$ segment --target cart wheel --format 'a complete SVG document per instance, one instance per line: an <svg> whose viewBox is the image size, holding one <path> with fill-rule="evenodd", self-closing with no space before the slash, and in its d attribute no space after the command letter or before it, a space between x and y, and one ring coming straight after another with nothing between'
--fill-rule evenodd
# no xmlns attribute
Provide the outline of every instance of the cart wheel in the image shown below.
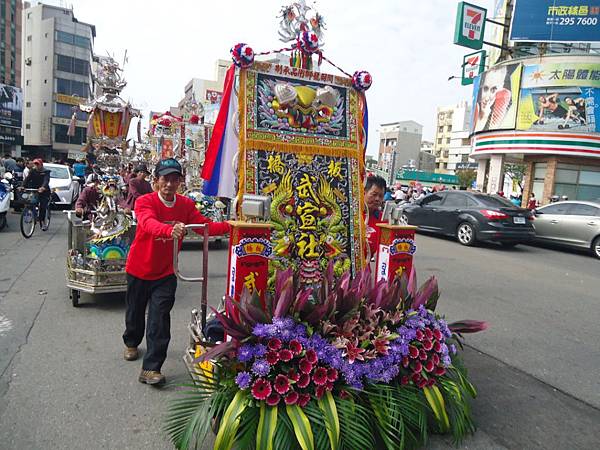
<svg viewBox="0 0 600 450"><path fill-rule="evenodd" d="M80 292L77 290L72 289L70 292L70 298L72 302L72 306L74 307L78 307L79 306Z"/></svg>

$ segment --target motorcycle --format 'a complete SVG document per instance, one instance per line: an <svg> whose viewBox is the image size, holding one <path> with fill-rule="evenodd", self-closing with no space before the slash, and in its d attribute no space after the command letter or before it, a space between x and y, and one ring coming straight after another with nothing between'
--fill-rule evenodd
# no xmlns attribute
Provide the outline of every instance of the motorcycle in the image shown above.
<svg viewBox="0 0 600 450"><path fill-rule="evenodd" d="M12 175L10 172L6 172L2 180L0 180L0 231L4 229L7 223L7 217L6 217L10 207L11 199L12 186L11 185Z"/></svg>

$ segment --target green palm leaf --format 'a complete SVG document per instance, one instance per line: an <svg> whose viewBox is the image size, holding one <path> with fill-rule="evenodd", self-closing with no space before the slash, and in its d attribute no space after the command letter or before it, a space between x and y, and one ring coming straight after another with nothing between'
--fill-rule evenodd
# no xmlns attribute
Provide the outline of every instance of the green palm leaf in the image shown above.
<svg viewBox="0 0 600 450"><path fill-rule="evenodd" d="M314 437L310 423L306 415L298 405L286 405L286 412L292 423L297 440L303 450L314 450Z"/></svg>
<svg viewBox="0 0 600 450"><path fill-rule="evenodd" d="M257 430L256 439L256 448L259 450L273 450L273 439L277 426L278 408L276 407L266 406L264 402L261 402L260 409L260 417Z"/></svg>
<svg viewBox="0 0 600 450"><path fill-rule="evenodd" d="M231 449L236 437L240 422L240 416L248 404L247 399L247 392L239 390L236 394L223 415L216 439L215 441L214 450L229 450Z"/></svg>
<svg viewBox="0 0 600 450"><path fill-rule="evenodd" d="M337 450L339 446L340 426L336 405L331 392L327 391L326 393L318 402L319 407L323 413L323 415L332 450Z"/></svg>
<svg viewBox="0 0 600 450"><path fill-rule="evenodd" d="M372 412L357 401L352 398L343 399L339 397L334 398L340 419L340 447L345 450L368 449L375 449L375 438L373 432Z"/></svg>

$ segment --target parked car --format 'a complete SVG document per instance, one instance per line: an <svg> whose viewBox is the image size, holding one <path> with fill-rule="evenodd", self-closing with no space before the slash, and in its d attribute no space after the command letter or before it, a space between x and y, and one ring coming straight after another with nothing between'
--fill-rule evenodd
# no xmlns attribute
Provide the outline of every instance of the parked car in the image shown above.
<svg viewBox="0 0 600 450"><path fill-rule="evenodd" d="M50 181L49 186L52 193L52 201L59 206L73 206L79 194L80 190L79 178L74 176L72 169L68 166L59 164L45 163L44 168L50 171Z"/></svg>
<svg viewBox="0 0 600 450"><path fill-rule="evenodd" d="M428 231L456 237L460 244L468 246L474 245L478 241L496 241L506 247L511 247L534 239L535 233L532 225L533 213L527 209L516 207L508 200L500 196L464 191L443 191L428 195L416 203L404 207L401 218L402 222L417 226L419 230Z"/></svg>
<svg viewBox="0 0 600 450"><path fill-rule="evenodd" d="M536 218L534 225L537 241L548 242L566 246L589 249L595 257L600 258L600 201L565 201L550 204L539 208L535 211Z"/></svg>

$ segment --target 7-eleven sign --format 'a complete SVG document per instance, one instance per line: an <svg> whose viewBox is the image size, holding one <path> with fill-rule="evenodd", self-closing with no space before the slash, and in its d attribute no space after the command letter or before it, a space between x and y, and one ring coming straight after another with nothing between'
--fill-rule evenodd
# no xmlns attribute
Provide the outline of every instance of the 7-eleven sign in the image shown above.
<svg viewBox="0 0 600 450"><path fill-rule="evenodd" d="M466 55L465 55L463 59L462 70L462 76L461 85L469 85L473 83L473 79L485 70L485 65L486 51L481 49L480 51Z"/></svg>
<svg viewBox="0 0 600 450"><path fill-rule="evenodd" d="M454 44L460 45L478 50L482 48L484 36L486 16L487 10L483 8L464 2L459 2L457 8L457 18L455 26Z"/></svg>

